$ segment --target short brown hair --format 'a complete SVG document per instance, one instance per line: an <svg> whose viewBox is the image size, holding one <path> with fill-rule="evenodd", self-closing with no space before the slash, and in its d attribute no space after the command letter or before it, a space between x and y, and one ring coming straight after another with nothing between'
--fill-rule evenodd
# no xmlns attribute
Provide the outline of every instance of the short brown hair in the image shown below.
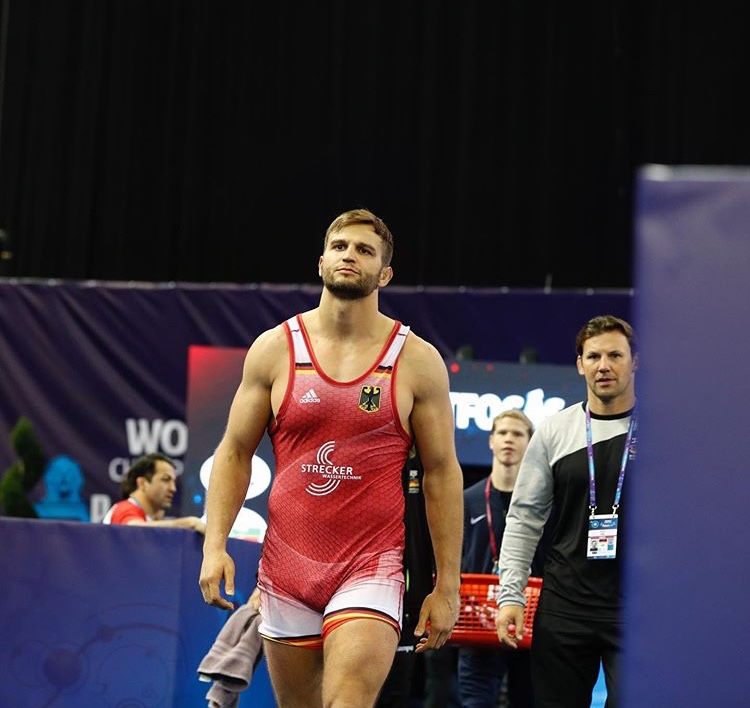
<svg viewBox="0 0 750 708"><path fill-rule="evenodd" d="M160 453L150 453L136 460L128 470L121 483L121 499L127 499L137 488L137 478L143 477L151 481L156 471L156 465L159 460L167 463L174 468L175 465L172 459L165 455Z"/></svg>
<svg viewBox="0 0 750 708"><path fill-rule="evenodd" d="M349 226L356 224L367 224L371 226L373 230L381 239L383 243L382 266L386 267L390 265L393 253L394 245L394 241L393 236L383 220L367 209L361 208L348 211L341 214L335 218L326 231L324 239L324 249L326 248L329 236L334 233L338 232Z"/></svg>
<svg viewBox="0 0 750 708"><path fill-rule="evenodd" d="M623 319L610 315L604 315L595 317L589 320L579 332L576 338L576 352L578 356L582 355L584 342L593 337L612 331L619 331L625 336L628 342L632 353L637 351L635 334L631 325Z"/></svg>
<svg viewBox="0 0 750 708"><path fill-rule="evenodd" d="M535 428L531 420L521 411L517 409L510 409L505 411L504 411L494 417L492 424L491 433L494 433L497 423L502 419L508 417L513 418L518 420L526 426L529 439L530 439L534 432Z"/></svg>

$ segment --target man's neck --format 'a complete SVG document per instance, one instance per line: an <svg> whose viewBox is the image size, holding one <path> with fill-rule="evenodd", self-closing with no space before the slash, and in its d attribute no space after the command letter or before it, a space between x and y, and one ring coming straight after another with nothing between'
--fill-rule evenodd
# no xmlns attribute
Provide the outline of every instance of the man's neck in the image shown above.
<svg viewBox="0 0 750 708"><path fill-rule="evenodd" d="M587 405L592 414L605 416L620 415L626 413L634 408L635 404L635 397L634 393L629 392L615 398L607 400L598 397L590 393L587 398Z"/></svg>
<svg viewBox="0 0 750 708"><path fill-rule="evenodd" d="M143 493L139 490L137 490L129 496L134 499L143 510L148 517L154 517L155 511L150 503Z"/></svg>
<svg viewBox="0 0 750 708"><path fill-rule="evenodd" d="M348 337L371 336L376 332L378 319L382 316L378 309L378 290L363 298L348 300L336 297L324 288L321 297L320 304L315 313L314 319L322 334L328 337Z"/></svg>
<svg viewBox="0 0 750 708"><path fill-rule="evenodd" d="M502 492L512 492L514 487L520 465L503 465L494 460L490 477L492 487Z"/></svg>

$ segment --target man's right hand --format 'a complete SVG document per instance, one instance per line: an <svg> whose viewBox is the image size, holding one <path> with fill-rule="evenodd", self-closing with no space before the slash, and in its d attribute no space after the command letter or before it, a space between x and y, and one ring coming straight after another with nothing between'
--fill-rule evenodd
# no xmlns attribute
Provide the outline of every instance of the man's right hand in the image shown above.
<svg viewBox="0 0 750 708"><path fill-rule="evenodd" d="M221 595L221 583L223 579L226 595L234 596L235 568L233 560L226 551L218 551L208 552L204 551L204 556L201 568L199 583L204 601L208 604L224 609L232 610L235 606Z"/></svg>
<svg viewBox="0 0 750 708"><path fill-rule="evenodd" d="M514 648L518 648L518 642L523 638L524 626L524 607L516 604L509 604L498 609L496 621L496 626L498 637L501 643Z"/></svg>

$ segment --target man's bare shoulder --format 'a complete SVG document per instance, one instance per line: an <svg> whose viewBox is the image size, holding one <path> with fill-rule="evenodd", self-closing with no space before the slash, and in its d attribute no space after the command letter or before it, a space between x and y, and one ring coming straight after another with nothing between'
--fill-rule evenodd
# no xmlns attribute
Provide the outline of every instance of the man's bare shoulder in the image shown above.
<svg viewBox="0 0 750 708"><path fill-rule="evenodd" d="M280 324L260 334L251 345L246 355L244 367L244 374L246 378L254 378L259 377L273 379L279 368L287 363L288 345L287 336L284 326Z"/></svg>
<svg viewBox="0 0 750 708"><path fill-rule="evenodd" d="M287 348L287 336L283 323L261 333L253 342L250 347L249 351L257 351L260 353L267 353L275 350Z"/></svg>
<svg viewBox="0 0 750 708"><path fill-rule="evenodd" d="M436 347L411 331L405 342L401 358L400 368L401 374L407 373L414 388L426 385L447 381L447 371L442 357Z"/></svg>
<svg viewBox="0 0 750 708"><path fill-rule="evenodd" d="M436 362L442 365L443 361L439 352L435 346L411 331L405 342L403 350L403 355L410 363L414 362L419 363Z"/></svg>

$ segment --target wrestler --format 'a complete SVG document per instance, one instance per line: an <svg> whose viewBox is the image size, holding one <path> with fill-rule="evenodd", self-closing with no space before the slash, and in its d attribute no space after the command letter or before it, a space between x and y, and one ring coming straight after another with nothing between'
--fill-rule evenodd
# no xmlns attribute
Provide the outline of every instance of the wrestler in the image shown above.
<svg viewBox="0 0 750 708"><path fill-rule="evenodd" d="M343 213L328 227L318 269L324 285L319 306L261 334L248 351L239 388L231 406L226 431L215 455L207 501L207 528L200 584L206 602L230 609L231 603L221 595L221 582L227 595L234 593L234 563L226 551L226 540L249 483L252 455L267 428L273 444L277 468L268 506L268 525L259 572L264 649L277 702L282 708L301 706L372 706L391 665L399 636L403 588L404 502L400 475L411 444L415 442L424 466L424 494L436 565L436 585L424 602L415 634L420 637L417 652L443 646L457 618L463 512L461 471L455 454L453 422L446 367L435 348L378 310L378 291L392 279L393 237L383 221L365 209Z"/></svg>

